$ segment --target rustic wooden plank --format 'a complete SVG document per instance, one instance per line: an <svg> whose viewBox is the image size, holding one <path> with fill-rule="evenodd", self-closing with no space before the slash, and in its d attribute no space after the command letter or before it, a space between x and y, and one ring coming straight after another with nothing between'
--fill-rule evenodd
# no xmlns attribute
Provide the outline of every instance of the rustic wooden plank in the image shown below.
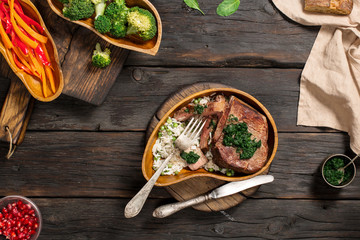
<svg viewBox="0 0 360 240"><path fill-rule="evenodd" d="M62 199L54 198L50 199L34 198L43 214L44 222L44 228L38 240L49 239L57 240L68 239L76 240L91 239L101 240L116 239L140 239L153 240L162 239L166 240L181 239L222 239L226 238L237 239L243 238L248 239L360 239L360 233L358 229L360 205L358 200L329 201L325 200L287 200L265 199L249 199L242 204L224 212L207 213L196 211L190 208L164 219L156 219L151 217L153 209L169 201L155 200L149 200L138 217L127 219L123 216L123 210L129 199L88 199L78 198Z"/></svg>
<svg viewBox="0 0 360 240"><path fill-rule="evenodd" d="M21 133L23 128L27 126L29 119L25 117L31 113L33 105L29 104L32 98L30 94L25 87L21 81L17 78L15 74L11 74L11 84L4 105L1 110L0 119L0 140L4 142L12 142L12 144L17 144ZM29 105L31 106L29 109Z"/></svg>
<svg viewBox="0 0 360 240"><path fill-rule="evenodd" d="M220 1L198 1L206 15L202 16L198 11L191 10L181 1L177 2L162 0L158 0L153 2L161 17L163 24L163 39L158 54L154 57L147 56L132 51L126 65L149 66L206 66L225 67L244 66L259 67L263 66L270 67L277 66L302 68L309 54L318 31L318 27L301 26L286 18L275 8L270 0L263 0L243 1L236 13L226 18L216 15L216 8Z"/></svg>
<svg viewBox="0 0 360 240"><path fill-rule="evenodd" d="M296 126L297 108L299 92L299 78L302 70L292 69L259 69L237 68L126 68L122 72L109 94L107 99L101 107L94 107L82 102L63 96L51 103L37 103L28 129L35 130L104 130L108 131L139 130L145 130L153 115L164 101L181 87L198 82L222 83L244 91L254 96L267 108L272 115L280 131L325 131L321 129Z"/></svg>
<svg viewBox="0 0 360 240"><path fill-rule="evenodd" d="M5 187L0 189L0 195L21 194L33 196L60 197L132 197L146 182L141 172L141 161L144 148L145 132L40 132L28 131L22 145L17 150L12 159L4 160L7 148L0 148L0 181ZM357 177L351 185L344 189L332 189L323 182L319 168L323 160L332 153L344 153L352 156L349 147L349 137L342 133L279 133L279 148L270 169L270 174L274 175L275 179L274 183L263 185L253 197L282 198L288 199L295 198L326 199L360 199L360 190L359 177ZM151 197L169 197L165 190L157 187L152 192Z"/></svg>

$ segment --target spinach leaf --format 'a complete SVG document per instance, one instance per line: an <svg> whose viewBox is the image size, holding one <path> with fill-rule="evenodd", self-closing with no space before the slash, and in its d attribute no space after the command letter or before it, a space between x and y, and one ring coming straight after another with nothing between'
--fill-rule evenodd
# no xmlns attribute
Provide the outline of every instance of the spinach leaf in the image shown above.
<svg viewBox="0 0 360 240"><path fill-rule="evenodd" d="M187 5L188 6L191 8L195 9L199 11L204 15L205 15L204 13L200 8L197 0L184 0L184 1Z"/></svg>
<svg viewBox="0 0 360 240"><path fill-rule="evenodd" d="M217 14L221 16L228 16L236 12L240 4L240 0L223 0L223 2L219 4L219 6L217 8Z"/></svg>

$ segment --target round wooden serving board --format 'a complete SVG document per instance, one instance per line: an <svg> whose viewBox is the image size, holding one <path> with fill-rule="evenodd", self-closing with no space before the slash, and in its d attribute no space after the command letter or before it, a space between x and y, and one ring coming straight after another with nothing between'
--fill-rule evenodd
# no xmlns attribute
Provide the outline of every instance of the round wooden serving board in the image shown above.
<svg viewBox="0 0 360 240"><path fill-rule="evenodd" d="M199 177L197 178L193 178L164 188L178 201L184 201L208 192L217 187L222 185L227 182L224 181L207 177ZM229 86L221 84L215 83L201 82L186 86L170 96L159 108L153 117L149 124L147 131L146 139L148 139L156 125L157 125L159 121L168 111L173 106L184 98L194 93L211 88L222 88L226 87L229 88ZM245 200L247 196L254 194L258 189L260 187L255 187L236 194L218 199L213 199L193 207L195 209L208 212L225 210L237 205ZM264 174L268 173L269 169L267 169Z"/></svg>

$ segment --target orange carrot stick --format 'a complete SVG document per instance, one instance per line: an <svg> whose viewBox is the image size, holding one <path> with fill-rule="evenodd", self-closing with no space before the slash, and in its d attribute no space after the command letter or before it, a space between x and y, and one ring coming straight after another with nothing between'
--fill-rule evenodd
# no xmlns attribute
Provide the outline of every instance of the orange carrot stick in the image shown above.
<svg viewBox="0 0 360 240"><path fill-rule="evenodd" d="M55 83L51 67L50 66L46 66L45 64L45 70L47 77L49 80L52 92L55 93L56 91Z"/></svg>
<svg viewBox="0 0 360 240"><path fill-rule="evenodd" d="M10 20L12 24L14 30L20 39L25 43L30 46L30 47L35 49L37 47L38 43L32 40L23 33L21 31L17 25L17 24L14 18L14 0L10 0L9 2L10 10Z"/></svg>
<svg viewBox="0 0 360 240"><path fill-rule="evenodd" d="M5 29L4 30L1 20L0 23L0 34L5 47L9 49L13 48L14 47L11 41L10 40L9 36L6 34Z"/></svg>
<svg viewBox="0 0 360 240"><path fill-rule="evenodd" d="M28 62L25 58L21 51L18 48L14 47L13 50L23 65L24 65L28 68L31 69L31 68Z"/></svg>
<svg viewBox="0 0 360 240"><path fill-rule="evenodd" d="M13 10L14 16L18 24L28 33L34 38L40 42L45 43L46 43L48 39L47 37L40 34L35 31L28 25L27 26L26 22L14 11Z"/></svg>

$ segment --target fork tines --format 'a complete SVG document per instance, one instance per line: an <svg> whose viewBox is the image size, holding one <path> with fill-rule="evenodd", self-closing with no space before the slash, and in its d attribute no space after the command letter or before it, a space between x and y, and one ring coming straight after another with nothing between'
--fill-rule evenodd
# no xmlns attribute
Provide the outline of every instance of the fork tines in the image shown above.
<svg viewBox="0 0 360 240"><path fill-rule="evenodd" d="M197 118L199 119L192 118L189 123L186 127L184 131L184 134L189 135L187 136L191 139L194 139L198 137L200 135L201 131L203 128L206 122L205 120L204 122L202 118ZM193 124L194 119L195 121ZM190 126L190 130L189 128Z"/></svg>

